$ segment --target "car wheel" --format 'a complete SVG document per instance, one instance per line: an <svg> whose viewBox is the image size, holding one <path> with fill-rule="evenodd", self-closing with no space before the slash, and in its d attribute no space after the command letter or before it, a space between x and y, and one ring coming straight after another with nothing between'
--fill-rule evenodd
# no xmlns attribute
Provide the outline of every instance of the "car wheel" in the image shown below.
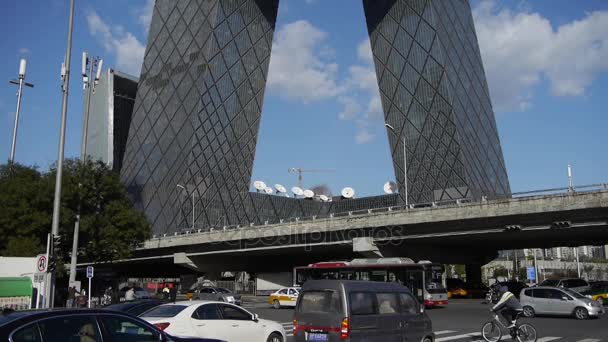
<svg viewBox="0 0 608 342"><path fill-rule="evenodd" d="M582 307L578 307L574 310L574 314L576 318L580 320L587 319L589 316L588 310Z"/></svg>
<svg viewBox="0 0 608 342"><path fill-rule="evenodd" d="M273 308L276 309L280 309L281 306L279 301L275 299L273 302Z"/></svg>
<svg viewBox="0 0 608 342"><path fill-rule="evenodd" d="M267 342L283 342L283 339L281 335L277 333L273 333L268 337Z"/></svg>
<svg viewBox="0 0 608 342"><path fill-rule="evenodd" d="M423 342L432 342L432 339L429 337L425 337L427 338L424 338Z"/></svg>
<svg viewBox="0 0 608 342"><path fill-rule="evenodd" d="M523 308L523 312L524 316L530 318L535 316L535 312L533 308L529 306L524 306Z"/></svg>

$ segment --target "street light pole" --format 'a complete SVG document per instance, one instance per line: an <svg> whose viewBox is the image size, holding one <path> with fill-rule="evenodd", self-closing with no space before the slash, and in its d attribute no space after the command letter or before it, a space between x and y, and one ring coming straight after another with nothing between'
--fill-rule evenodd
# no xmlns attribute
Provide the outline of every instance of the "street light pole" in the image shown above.
<svg viewBox="0 0 608 342"><path fill-rule="evenodd" d="M194 191L192 194L192 229L196 228L195 227L195 202ZM176 186L184 190L189 197L190 195L188 191L183 185L179 184Z"/></svg>
<svg viewBox="0 0 608 342"><path fill-rule="evenodd" d="M18 126L20 111L22 95L22 90L24 85L33 88L33 84L25 82L26 68L27 63L25 59L21 59L20 62L18 80L10 80L9 83L14 84L18 86L17 97L17 104L16 108L14 126L12 140L10 155L9 160L9 165L12 165L14 162L15 151L16 145Z"/></svg>
<svg viewBox="0 0 608 342"><path fill-rule="evenodd" d="M74 7L74 0L70 0L70 4L68 24L67 44L64 64L61 73L63 83L62 88L63 95L62 100L60 135L58 150L58 155L54 199L52 223L52 240L59 235L59 225L61 201L62 173L64 155L65 135L67 115L69 88L70 65L71 59L72 35L73 29ZM55 271L53 270L50 277L49 288L49 307L54 307L55 276ZM56 254L52 251L53 256Z"/></svg>
<svg viewBox="0 0 608 342"><path fill-rule="evenodd" d="M404 180L405 200L406 208L409 208L408 184L407 169L407 156L406 145L406 141L405 134L402 139L403 147L404 172ZM397 133L393 126L389 124L385 123L385 126L389 129L396 135L397 135Z"/></svg>

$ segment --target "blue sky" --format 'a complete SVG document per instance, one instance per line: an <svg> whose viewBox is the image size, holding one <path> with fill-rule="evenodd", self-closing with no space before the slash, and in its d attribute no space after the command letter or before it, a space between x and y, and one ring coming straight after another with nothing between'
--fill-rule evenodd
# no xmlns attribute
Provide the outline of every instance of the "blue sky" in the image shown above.
<svg viewBox="0 0 608 342"><path fill-rule="evenodd" d="M573 162L575 184L607 182L608 109L608 2L601 0L472 1L472 5L512 190L520 191L566 186L566 163ZM344 186L353 186L359 195L381 194L383 183L394 178L385 131L378 106L376 85L369 57L369 47L361 0L281 0L253 178L292 187L297 181L296 176L287 173L287 168L334 169L331 173L305 174L305 186L329 184L335 194ZM16 156L18 162L46 167L56 160L61 101L59 70L65 52L68 0L20 0L0 3L0 31L4 33L0 43L0 80L16 78L20 56L28 59L27 81L35 84L35 89L25 89L22 108ZM66 146L66 157L79 155L82 109L82 81L79 73L81 51L103 56L105 66L138 75L146 41L146 28L149 21L151 0L78 0L76 12ZM12 131L16 87L4 82L0 89L0 160L8 160Z"/></svg>

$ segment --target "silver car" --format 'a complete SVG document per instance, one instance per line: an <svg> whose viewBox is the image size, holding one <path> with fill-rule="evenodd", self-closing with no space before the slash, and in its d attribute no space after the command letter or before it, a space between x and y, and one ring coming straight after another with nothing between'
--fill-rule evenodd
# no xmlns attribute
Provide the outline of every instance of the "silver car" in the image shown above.
<svg viewBox="0 0 608 342"><path fill-rule="evenodd" d="M241 295L238 295L225 288L217 287L208 287L204 286L197 289L193 295L194 299L226 302L232 304L241 305Z"/></svg>
<svg viewBox="0 0 608 342"><path fill-rule="evenodd" d="M579 278L566 278L564 279L547 279L540 283L539 286L544 286L565 288L581 293L590 289L590 284L586 280Z"/></svg>
<svg viewBox="0 0 608 342"><path fill-rule="evenodd" d="M602 303L590 299L577 292L563 288L559 288L539 286L522 290L520 297L520 301L523 307L523 312L526 317L532 317L537 314L556 315L573 315L578 319L586 319L590 317L597 317L605 312Z"/></svg>

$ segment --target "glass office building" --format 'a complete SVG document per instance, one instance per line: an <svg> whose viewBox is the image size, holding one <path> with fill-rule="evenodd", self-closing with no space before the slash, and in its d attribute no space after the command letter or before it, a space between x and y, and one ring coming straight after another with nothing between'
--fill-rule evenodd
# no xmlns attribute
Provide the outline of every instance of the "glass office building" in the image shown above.
<svg viewBox="0 0 608 342"><path fill-rule="evenodd" d="M155 234L169 233L186 227L199 229L236 224L261 224L290 218L395 205L404 201L404 141L407 161L408 199L411 204L467 198L477 200L484 196L491 198L509 196L510 190L469 4L463 0L363 0L364 7L386 122L395 129L388 132L396 178L400 187L400 194L326 203L249 192L254 157L278 7L278 0L157 0L155 6L121 174L137 206L146 213L153 225Z"/></svg>

